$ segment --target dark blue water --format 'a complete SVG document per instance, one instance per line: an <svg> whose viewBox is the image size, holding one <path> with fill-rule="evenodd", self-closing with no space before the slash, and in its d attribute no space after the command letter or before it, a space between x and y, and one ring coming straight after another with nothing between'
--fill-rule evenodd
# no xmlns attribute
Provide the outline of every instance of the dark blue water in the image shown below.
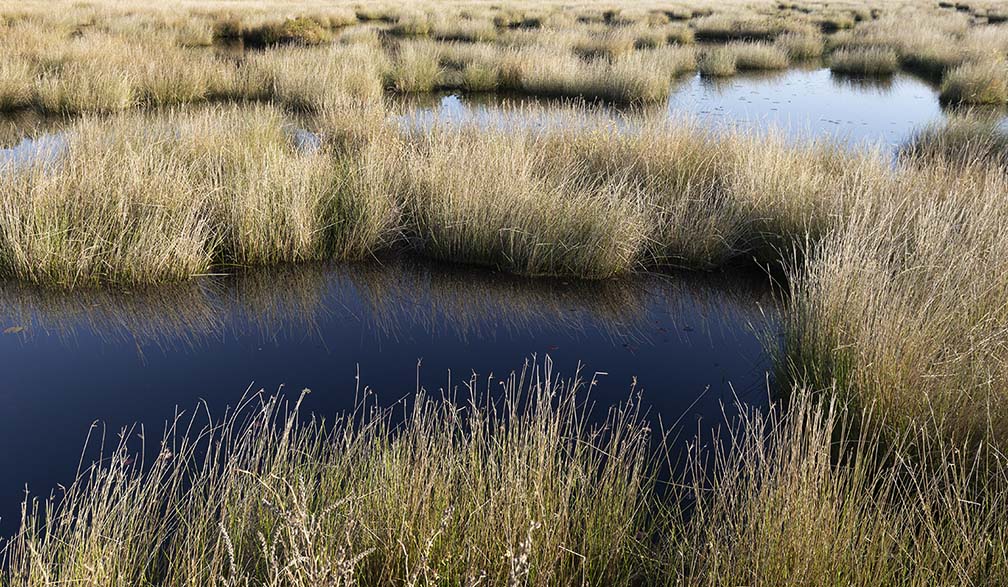
<svg viewBox="0 0 1008 587"><path fill-rule="evenodd" d="M599 379L589 398L602 410L628 398L635 379L653 418L661 417L666 426L677 422L685 437L722 421L722 403L766 403L769 361L760 337L773 330L776 312L764 277L743 272L733 274L643 275L601 282L525 279L477 269L435 267L405 259L372 264L271 269L240 276L209 278L187 285L133 292L54 293L15 283L0 283L0 355L4 364L0 389L0 534L14 532L26 484L34 495L46 495L58 484L72 482L87 432L93 421L101 421L113 441L117 431L139 421L153 443L178 407L190 411L203 399L217 416L250 390L311 389L304 408L325 415L354 408L358 376L383 406L415 393L417 382L432 391L466 382L471 375L504 377L528 361L549 356L560 373Z"/></svg>

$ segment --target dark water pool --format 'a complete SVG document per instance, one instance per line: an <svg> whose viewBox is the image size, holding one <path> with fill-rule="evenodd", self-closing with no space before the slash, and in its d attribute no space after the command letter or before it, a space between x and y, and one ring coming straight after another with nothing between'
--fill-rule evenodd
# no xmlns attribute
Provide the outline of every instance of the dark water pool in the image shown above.
<svg viewBox="0 0 1008 587"><path fill-rule="evenodd" d="M139 421L155 439L177 407L192 410L202 398L217 415L249 390L311 389L305 408L325 415L354 407L357 376L387 406L414 393L418 382L431 391L467 381L472 374L503 377L534 357L541 361L548 355L561 373L572 376L580 364L583 378L599 377L590 399L602 410L629 397L634 378L653 417L679 425L684 438L722 421L722 403L766 403L769 360L761 340L775 329L775 306L764 277L747 273L632 276L618 281L586 282L519 278L483 270L438 267L403 259L369 264L271 269L237 276L206 278L188 285L134 292L53 293L16 283L0 283L0 350L4 372L0 391L0 535L14 531L26 484L33 494L46 494L58 484L72 481L86 433L94 420L103 422L111 439L122 428Z"/></svg>

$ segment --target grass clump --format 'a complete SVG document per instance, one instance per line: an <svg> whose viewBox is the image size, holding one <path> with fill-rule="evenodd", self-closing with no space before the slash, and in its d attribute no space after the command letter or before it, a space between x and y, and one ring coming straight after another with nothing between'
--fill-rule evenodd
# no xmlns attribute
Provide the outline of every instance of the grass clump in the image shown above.
<svg viewBox="0 0 1008 587"><path fill-rule="evenodd" d="M789 64L788 56L785 51L773 45L761 42L735 42L728 45L727 50L734 53L736 70L777 70L786 68Z"/></svg>
<svg viewBox="0 0 1008 587"><path fill-rule="evenodd" d="M891 75L896 72L899 66L898 56L893 49L877 48L845 49L840 49L833 52L830 56L830 70L836 73L851 75L880 76Z"/></svg>
<svg viewBox="0 0 1008 587"><path fill-rule="evenodd" d="M424 137L408 163L409 185L407 203L409 231L417 249L434 258L486 265L528 275L578 275L597 278L628 272L635 264L644 235L642 220L630 204L607 197L611 190L585 184L577 177L566 177L552 169L544 148L531 133L519 129L491 130L463 129L458 131L436 130Z"/></svg>
<svg viewBox="0 0 1008 587"><path fill-rule="evenodd" d="M918 131L900 148L900 155L914 163L925 165L932 163L936 160L960 166L969 167L991 165L1008 166L1008 135L994 118L967 114L951 117L943 124L935 124Z"/></svg>
<svg viewBox="0 0 1008 587"><path fill-rule="evenodd" d="M941 101L966 104L1002 104L1008 102L1008 70L1004 64L999 62L986 62L965 64L949 71L942 83L940 97Z"/></svg>
<svg viewBox="0 0 1008 587"><path fill-rule="evenodd" d="M364 99L379 100L383 94L384 54L370 44L352 44L321 47L284 47L248 56L237 74L236 93L242 97L259 100L273 100L292 108L313 111L323 108L328 101L347 96Z"/></svg>
<svg viewBox="0 0 1008 587"><path fill-rule="evenodd" d="M423 37L427 36L431 33L432 25L432 20L429 14L418 12L413 12L399 17L395 23L389 30L390 34L401 37Z"/></svg>
<svg viewBox="0 0 1008 587"><path fill-rule="evenodd" d="M907 69L933 80L941 80L948 71L963 63L966 56L956 42L947 37L941 37L941 40L927 40L904 48L901 52L901 63Z"/></svg>
<svg viewBox="0 0 1008 587"><path fill-rule="evenodd" d="M697 38L702 40L717 41L730 41L734 40L747 41L771 41L783 31L781 24L773 19L768 17L756 15L746 15L715 14L695 19L692 23L693 29Z"/></svg>
<svg viewBox="0 0 1008 587"><path fill-rule="evenodd" d="M796 32L790 32L781 35L776 38L774 42L775 46L786 54L793 61L813 59L820 57L824 51L825 43L822 35Z"/></svg>
<svg viewBox="0 0 1008 587"><path fill-rule="evenodd" d="M302 153L288 140L280 113L271 108L231 109L161 115L123 115L107 121L84 119L67 130L65 151L53 162L42 159L2 171L3 200L0 206L0 265L7 274L32 282L68 287L106 283L141 283L185 279L220 264L256 264L324 258L334 242L354 232L327 215L337 201L358 196L338 191L339 180L331 157L324 152ZM367 250L367 243L357 246L340 245L341 250ZM334 226L343 226L347 234L333 234Z"/></svg>
<svg viewBox="0 0 1008 587"><path fill-rule="evenodd" d="M483 43L495 41L498 36L498 29L492 21L480 19L463 19L458 21L444 22L439 22L434 25L431 31L431 36L443 41L455 41L473 43Z"/></svg>
<svg viewBox="0 0 1008 587"><path fill-rule="evenodd" d="M268 22L258 27L245 30L243 36L246 41L254 45L265 46L283 44L306 45L318 45L330 42L332 38L330 31L315 19L304 16L300 16L277 22Z"/></svg>
<svg viewBox="0 0 1008 587"><path fill-rule="evenodd" d="M700 53L697 63L700 74L709 77L725 77L734 75L737 71L736 52L727 47L718 47L705 50Z"/></svg>
<svg viewBox="0 0 1008 587"><path fill-rule="evenodd" d="M424 93L429 92L438 87L441 81L442 71L440 63L440 46L436 43L428 41L417 41L400 44L391 66L385 75L385 86L394 91L402 93Z"/></svg>
<svg viewBox="0 0 1008 587"><path fill-rule="evenodd" d="M513 51L507 51L501 57L500 76L502 89L512 89L532 95L578 97L590 100L602 100L623 103L639 103L660 101L667 98L671 89L672 78L693 66L694 57L691 48L671 47L637 51L614 60L596 59L585 61L567 51L529 47Z"/></svg>
<svg viewBox="0 0 1008 587"><path fill-rule="evenodd" d="M691 45L695 43L695 34L692 28L681 24L668 25L665 30L667 43L678 45Z"/></svg>
<svg viewBox="0 0 1008 587"><path fill-rule="evenodd" d="M601 58L616 59L627 55L634 51L638 35L631 29L613 29L600 34L590 35L577 41L573 47L575 53L587 59Z"/></svg>
<svg viewBox="0 0 1008 587"><path fill-rule="evenodd" d="M34 95L38 105L43 111L57 113L80 114L113 113L125 110L134 105L136 97L133 80L129 75L114 65L94 62L81 63L73 62L63 66L55 73L44 75L38 80Z"/></svg>

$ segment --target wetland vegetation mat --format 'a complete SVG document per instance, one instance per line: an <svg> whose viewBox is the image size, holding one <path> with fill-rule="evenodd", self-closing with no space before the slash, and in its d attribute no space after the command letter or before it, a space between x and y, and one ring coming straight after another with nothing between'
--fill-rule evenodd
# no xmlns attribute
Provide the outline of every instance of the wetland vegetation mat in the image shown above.
<svg viewBox="0 0 1008 587"><path fill-rule="evenodd" d="M11 367L1 395L10 412L4 464L0 585L300 585L1003 584L1008 582L1008 411L1008 170L1003 109L1008 99L1008 10L999 2L954 3L557 3L151 2L0 2L0 255L2 347ZM430 116L416 104L447 93L459 103L506 95L521 105ZM112 421L109 432L95 427L72 472L60 456L82 416ZM843 99L825 113L794 97L796 87ZM426 356L450 379L431 387L415 363ZM747 117L752 111L779 121L794 113L801 134ZM290 382L328 392L322 401L281 388ZM383 400L368 386L368 364L374 365ZM50 427L53 442L27 442ZM827 130L844 122L852 137Z"/></svg>

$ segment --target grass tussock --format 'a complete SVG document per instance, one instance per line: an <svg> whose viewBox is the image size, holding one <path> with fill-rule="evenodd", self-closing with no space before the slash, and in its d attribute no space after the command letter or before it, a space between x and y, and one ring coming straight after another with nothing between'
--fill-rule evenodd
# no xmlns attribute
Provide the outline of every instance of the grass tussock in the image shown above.
<svg viewBox="0 0 1008 587"><path fill-rule="evenodd" d="M745 71L758 70L778 70L786 68L789 64L788 53L775 45L759 42L748 43L744 42L735 42L728 45L728 50L734 53L736 69Z"/></svg>
<svg viewBox="0 0 1008 587"><path fill-rule="evenodd" d="M324 107L327 102L347 96L363 99L379 100L383 92L381 75L384 68L383 54L369 44L352 44L318 48L293 47L276 49L249 57L237 74L237 95L263 100L272 100L296 109L316 111Z"/></svg>
<svg viewBox="0 0 1008 587"><path fill-rule="evenodd" d="M1001 166L974 165L962 156L985 146L968 147L949 140L943 145L933 140L917 148L918 159L901 174L876 177L871 209L864 204L856 205L845 224L826 235L816 251L795 274L787 338L788 362L796 367L799 376L820 383L831 380L863 404L878 406L889 424L902 429L932 413L940 414L940 433L946 438L1002 441L1007 429L1002 412L996 408L1008 377L1004 366L1005 332L996 325L1004 321L1008 290L1003 265L994 252L1007 245L1002 225L1008 212L1001 197L1006 185ZM916 309L927 306L926 314Z"/></svg>
<svg viewBox="0 0 1008 587"><path fill-rule="evenodd" d="M814 59L822 56L825 48L825 43L821 34L809 33L790 32L780 35L775 40L773 45L786 54L791 60L796 61Z"/></svg>
<svg viewBox="0 0 1008 587"><path fill-rule="evenodd" d="M1002 62L968 63L949 71L942 83L940 97L942 101L965 104L1003 104L1008 102L1008 69Z"/></svg>
<svg viewBox="0 0 1008 587"><path fill-rule="evenodd" d="M31 104L33 97L33 91L36 73L34 68L29 61L19 58L8 58L0 62L0 111L7 111L21 109Z"/></svg>
<svg viewBox="0 0 1008 587"><path fill-rule="evenodd" d="M736 53L732 50L726 47L721 47L704 50L700 53L697 61L700 74L709 77L726 77L734 75L737 71L737 66Z"/></svg>
<svg viewBox="0 0 1008 587"><path fill-rule="evenodd" d="M716 14L695 19L691 24L698 39L712 41L730 41L734 40L751 41L771 41L778 35L784 32L780 21L764 16L745 14L738 15L726 14Z"/></svg>
<svg viewBox="0 0 1008 587"><path fill-rule="evenodd" d="M406 93L425 93L439 87L442 70L440 63L440 50L438 44L427 41L401 44L392 66L386 74L386 86L397 92Z"/></svg>
<svg viewBox="0 0 1008 587"><path fill-rule="evenodd" d="M899 61L896 52L890 49L880 48L864 48L862 49L840 49L832 53L829 60L830 70L836 73L851 75L880 76L892 75L899 69Z"/></svg>
<svg viewBox="0 0 1008 587"><path fill-rule="evenodd" d="M998 123L996 118L965 114L949 118L945 123L928 126L916 132L900 149L900 155L911 162L926 165L936 160L964 167L1008 165L1008 136Z"/></svg>
<svg viewBox="0 0 1008 587"><path fill-rule="evenodd" d="M589 277L605 277L628 271L634 264L643 239L643 222L630 203L624 203L609 197L604 185L601 190L574 177L566 178L553 167L545 149L529 134L511 131L435 132L423 138L415 155L408 159L409 191L407 202L412 226L408 227L420 250L436 258L494 266L525 274L582 274Z"/></svg>
<svg viewBox="0 0 1008 587"><path fill-rule="evenodd" d="M314 259L327 254L333 247L358 255L370 250L373 243L342 243L360 232L329 216L345 198L358 196L338 190L341 180L333 171L334 163L325 153L301 153L287 137L279 111L270 108L230 109L192 113L170 113L165 116L126 115L101 122L86 118L67 130L65 150L55 162L39 159L17 167L4 169L0 263L6 272L25 280L68 287L104 282L143 283L190 278L216 264L253 264Z"/></svg>

